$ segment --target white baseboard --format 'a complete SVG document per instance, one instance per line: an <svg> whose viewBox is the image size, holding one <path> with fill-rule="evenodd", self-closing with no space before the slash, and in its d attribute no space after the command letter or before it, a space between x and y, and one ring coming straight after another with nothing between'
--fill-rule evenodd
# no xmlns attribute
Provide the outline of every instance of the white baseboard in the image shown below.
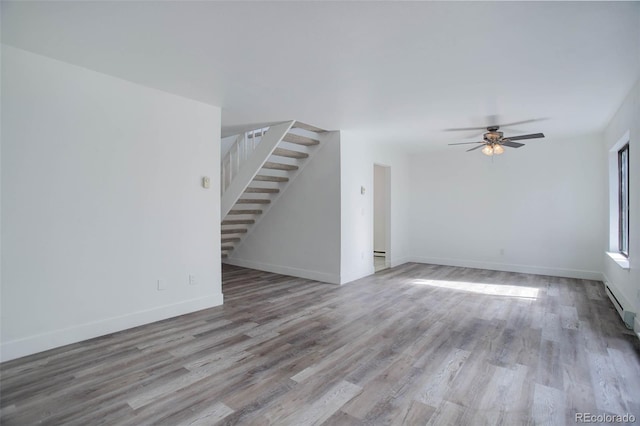
<svg viewBox="0 0 640 426"><path fill-rule="evenodd" d="M392 267L392 268L412 261L412 259L408 257L402 257L404 258L396 259L391 259L390 267Z"/></svg>
<svg viewBox="0 0 640 426"><path fill-rule="evenodd" d="M131 328L185 314L221 305L223 301L223 293L219 293L200 298L188 300L173 304L162 306L117 317L110 318L37 335L5 342L0 345L0 361L3 362L55 348Z"/></svg>
<svg viewBox="0 0 640 426"><path fill-rule="evenodd" d="M303 278L333 284L340 284L340 278L338 274L335 274L285 266L232 258L227 258L222 262L232 265L269 272Z"/></svg>
<svg viewBox="0 0 640 426"><path fill-rule="evenodd" d="M358 272L345 274L341 275L342 280L340 284L346 284L371 275L375 274L375 267L371 267L365 271ZM403 264L412 260L407 257L402 258L398 259L389 259L389 257L386 257L385 262L385 268L392 268Z"/></svg>
<svg viewBox="0 0 640 426"><path fill-rule="evenodd" d="M341 275L341 280L340 284L346 284L357 280L371 275L375 273L375 269L372 264L372 266L371 267L366 269L366 271L355 272L344 274Z"/></svg>
<svg viewBox="0 0 640 426"><path fill-rule="evenodd" d="M544 275L601 281L603 280L603 276L601 272L593 271L579 270L556 268L511 264L506 264L490 262L459 259L440 258L430 257L413 257L409 260L413 262L442 265L473 268L530 274L539 275Z"/></svg>

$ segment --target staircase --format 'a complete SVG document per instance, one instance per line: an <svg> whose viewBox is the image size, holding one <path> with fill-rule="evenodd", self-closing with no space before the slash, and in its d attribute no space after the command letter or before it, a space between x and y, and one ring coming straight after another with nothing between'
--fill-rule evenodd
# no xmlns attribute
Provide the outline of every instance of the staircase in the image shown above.
<svg viewBox="0 0 640 426"><path fill-rule="evenodd" d="M269 208L286 189L289 184L302 169L319 144L325 130L296 121L290 121L265 128L257 129L237 135L235 142L222 160L221 173L221 246L222 259L229 257Z"/></svg>

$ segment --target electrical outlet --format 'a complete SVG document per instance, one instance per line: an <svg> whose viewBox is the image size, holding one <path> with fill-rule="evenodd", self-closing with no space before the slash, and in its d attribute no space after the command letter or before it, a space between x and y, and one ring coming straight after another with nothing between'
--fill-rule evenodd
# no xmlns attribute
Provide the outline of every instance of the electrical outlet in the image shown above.
<svg viewBox="0 0 640 426"><path fill-rule="evenodd" d="M189 285L196 285L197 283L195 275L190 274L189 277Z"/></svg>
<svg viewBox="0 0 640 426"><path fill-rule="evenodd" d="M166 284L164 280L159 280L161 279L157 280L157 290L160 291L165 290L166 288Z"/></svg>

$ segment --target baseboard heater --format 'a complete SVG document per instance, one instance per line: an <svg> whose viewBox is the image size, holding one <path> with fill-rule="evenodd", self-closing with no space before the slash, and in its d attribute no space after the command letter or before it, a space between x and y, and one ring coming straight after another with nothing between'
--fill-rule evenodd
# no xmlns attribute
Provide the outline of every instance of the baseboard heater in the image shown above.
<svg viewBox="0 0 640 426"><path fill-rule="evenodd" d="M625 308L620 301L613 292L607 283L605 283L605 290L608 296L612 302L615 308L619 314L627 328L633 330L634 321L636 314L633 312Z"/></svg>

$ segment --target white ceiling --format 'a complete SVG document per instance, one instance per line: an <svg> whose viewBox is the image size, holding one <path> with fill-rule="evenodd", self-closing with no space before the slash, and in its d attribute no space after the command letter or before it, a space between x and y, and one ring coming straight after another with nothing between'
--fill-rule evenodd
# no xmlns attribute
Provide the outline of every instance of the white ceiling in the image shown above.
<svg viewBox="0 0 640 426"><path fill-rule="evenodd" d="M513 2L435 3L431 2L2 2L2 42L7 44L180 95L222 107L225 133L245 124L296 119L326 128L360 132L375 140L418 147L442 147L452 141L468 140L481 132L443 132L445 128L489 125L492 120L503 122L537 119L545 120L513 127L508 134L542 131L552 138L601 131L640 75L640 2Z"/></svg>

